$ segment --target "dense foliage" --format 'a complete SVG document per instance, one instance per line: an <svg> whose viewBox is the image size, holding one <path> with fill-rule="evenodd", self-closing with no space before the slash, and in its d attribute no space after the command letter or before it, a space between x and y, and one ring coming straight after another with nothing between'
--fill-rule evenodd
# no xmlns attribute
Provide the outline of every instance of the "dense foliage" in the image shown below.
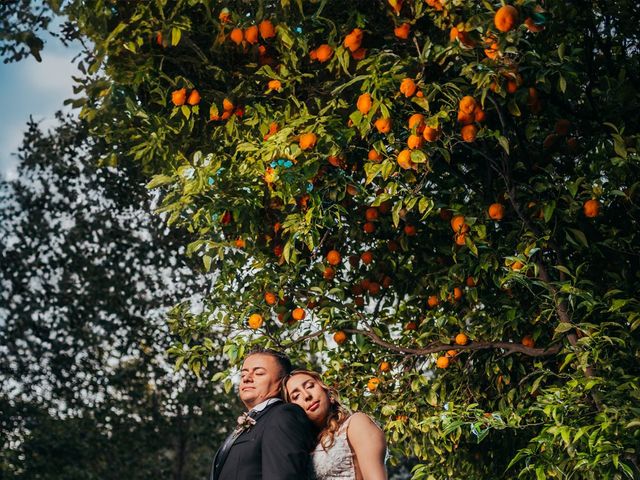
<svg viewBox="0 0 640 480"><path fill-rule="evenodd" d="M31 121L21 149L18 179L0 183L0 281L3 287L0 296L0 430L0 478L65 480L78 479L146 479L150 478L195 479L206 477L210 460L228 425L228 417L238 406L218 387L192 381L173 369L165 354L170 341L164 315L169 307L181 299L198 294L207 280L197 275L179 251L184 240L180 232L166 230L160 219L149 215L149 199L137 169L98 169L94 163L105 147L87 138L86 125L60 116L57 128L47 133Z"/></svg>
<svg viewBox="0 0 640 480"><path fill-rule="evenodd" d="M224 353L234 363L252 343L275 345L322 366L352 407L372 412L384 423L395 462L406 455L419 458L414 478L631 478L638 475L640 424L639 338L638 129L640 62L637 8L631 0L551 2L520 0L510 6L473 0L305 1L175 1L123 2L94 0L70 3L67 8L79 31L96 45L84 84L81 115L111 148L102 161L110 165L133 160L153 177L149 185L163 195L159 210L169 225L186 229L196 237L185 249L215 275L201 312L186 302L173 309L170 325L179 338L171 353L198 375L220 351L216 339L225 339ZM231 388L230 371L222 370L212 377Z"/></svg>

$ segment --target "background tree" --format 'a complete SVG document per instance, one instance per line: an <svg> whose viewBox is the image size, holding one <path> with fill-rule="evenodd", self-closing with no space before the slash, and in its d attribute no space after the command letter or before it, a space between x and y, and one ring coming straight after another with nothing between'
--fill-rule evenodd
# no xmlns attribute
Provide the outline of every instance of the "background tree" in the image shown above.
<svg viewBox="0 0 640 480"><path fill-rule="evenodd" d="M184 374L174 372L165 355L170 341L165 320L166 310L177 301L192 297L195 309L206 281L180 253L184 232L166 230L160 219L149 216L150 200L136 168L100 169L95 164L105 146L89 139L85 123L59 116L57 129L44 134L36 123L30 123L20 153L18 179L2 184L0 223L0 281L3 287L0 308L0 349L3 359L0 369L2 428L1 477L57 479L154 478L193 479L206 477L214 450L220 441L236 403L219 389L203 382L186 381Z"/></svg>
<svg viewBox="0 0 640 480"><path fill-rule="evenodd" d="M157 0L149 2L71 2L66 10L78 28L96 47L84 81L82 117L109 146L105 163L134 161L153 177L149 185L163 195L159 210L170 226L187 229L194 237L185 250L216 273L200 314L181 303L172 311L171 328L180 338L171 353L198 374L221 352L214 340L225 337L224 353L233 364L253 342L279 346L321 365L353 406L381 415L396 460L414 454L422 462L414 470L415 478L631 478L638 475L638 283L638 75L638 13L633 2L572 1L567 3L521 0L509 5L468 0L219 2ZM213 379L231 387L230 371L217 367Z"/></svg>

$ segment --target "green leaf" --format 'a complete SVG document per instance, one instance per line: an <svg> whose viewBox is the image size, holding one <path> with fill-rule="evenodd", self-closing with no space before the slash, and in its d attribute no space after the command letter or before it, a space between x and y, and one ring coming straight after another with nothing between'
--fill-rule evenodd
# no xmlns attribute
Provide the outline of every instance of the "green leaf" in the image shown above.
<svg viewBox="0 0 640 480"><path fill-rule="evenodd" d="M171 183L174 181L173 177L167 175L163 175L161 174L159 175L154 175L149 183L147 183L146 188L149 189L153 189L166 184Z"/></svg>
<svg viewBox="0 0 640 480"><path fill-rule="evenodd" d="M177 27L173 27L171 31L171 45L174 46L178 45L180 41L182 35L182 31L178 28Z"/></svg>

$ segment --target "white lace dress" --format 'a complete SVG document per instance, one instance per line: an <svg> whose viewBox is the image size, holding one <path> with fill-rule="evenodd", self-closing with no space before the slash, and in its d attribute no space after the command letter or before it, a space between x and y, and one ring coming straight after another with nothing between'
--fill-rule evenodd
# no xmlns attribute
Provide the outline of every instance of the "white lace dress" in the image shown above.
<svg viewBox="0 0 640 480"><path fill-rule="evenodd" d="M326 452L320 443L316 447L312 453L313 477L317 480L356 480L356 474L354 462L354 456L347 439L347 429L352 417L349 417L342 425L336 433L334 437L334 443Z"/></svg>

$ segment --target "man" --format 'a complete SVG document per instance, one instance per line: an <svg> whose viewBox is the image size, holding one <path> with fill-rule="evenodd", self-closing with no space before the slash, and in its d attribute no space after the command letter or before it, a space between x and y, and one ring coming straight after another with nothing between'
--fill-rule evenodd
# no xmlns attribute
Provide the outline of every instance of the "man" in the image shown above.
<svg viewBox="0 0 640 480"><path fill-rule="evenodd" d="M251 479L278 480L301 480L307 478L310 458L309 454L315 442L313 428L302 408L296 405L284 403L280 398L281 381L292 369L290 360L283 354L269 349L253 351L245 359L242 367L239 395L248 411L238 419L238 426L219 449L215 455L211 471L210 480L247 480Z"/></svg>

